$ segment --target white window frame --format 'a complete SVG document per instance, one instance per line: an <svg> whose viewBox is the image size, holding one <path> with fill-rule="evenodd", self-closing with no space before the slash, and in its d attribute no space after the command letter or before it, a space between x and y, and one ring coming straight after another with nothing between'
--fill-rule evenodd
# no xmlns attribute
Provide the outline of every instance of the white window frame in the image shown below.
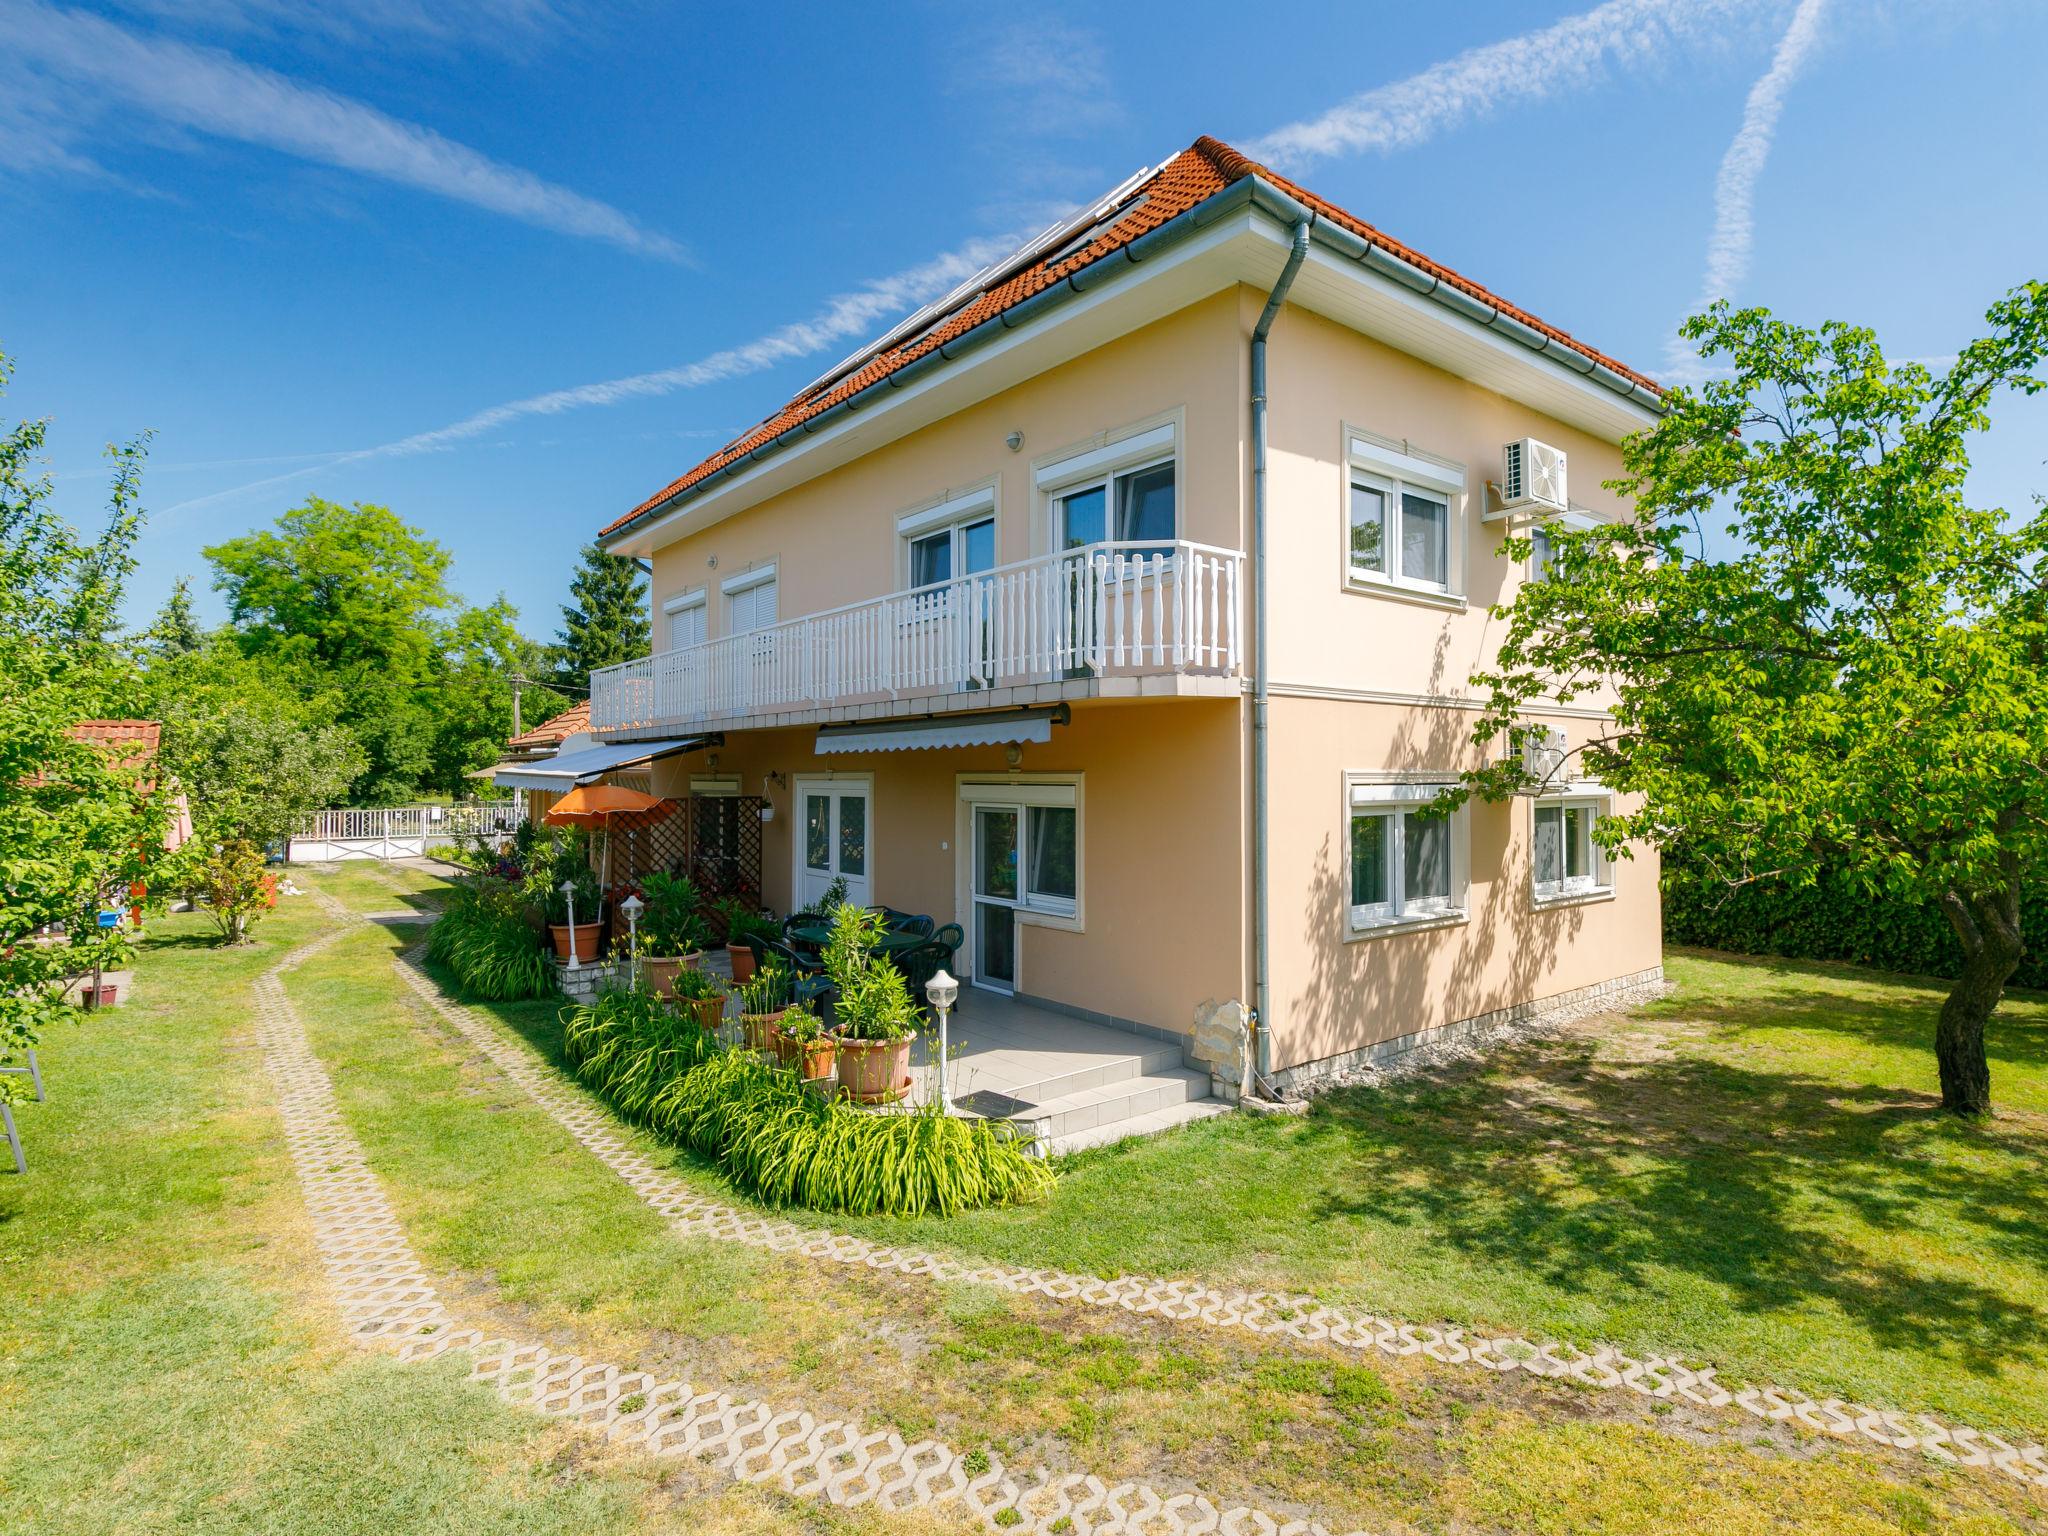
<svg viewBox="0 0 2048 1536"><path fill-rule="evenodd" d="M1045 547L1050 553L1063 550L1063 500L1098 487L1104 489L1106 542L1148 542L1115 540L1116 480L1165 465L1173 467L1175 492L1174 529L1160 544L1170 545L1186 538L1185 505L1186 480L1180 447L1180 425L1177 417L1124 435L1083 451L1064 454L1033 465L1033 486L1044 498Z"/></svg>
<svg viewBox="0 0 2048 1536"><path fill-rule="evenodd" d="M695 609L704 614L704 633L699 645L709 639L708 624L708 590L704 586L671 595L662 604L664 650L671 651L688 648L674 646L672 634L674 616Z"/></svg>
<svg viewBox="0 0 2048 1536"><path fill-rule="evenodd" d="M971 923L973 895L972 843L974 806L993 806L1019 809L1019 868L1016 913L1020 923L1078 932L1085 931L1086 827L1084 775L1014 775L997 778L964 776L957 780L959 871L956 880L956 921ZM1075 893L1070 899L1030 890L1030 819L1033 808L1065 808L1075 812Z"/></svg>
<svg viewBox="0 0 2048 1536"><path fill-rule="evenodd" d="M1467 581L1466 472L1461 465L1389 446L1347 427L1340 525L1342 569L1347 590L1460 607L1465 606ZM1443 581L1439 583L1408 576L1399 569L1402 545L1400 530L1404 496L1411 494L1442 504L1444 511ZM1376 572L1355 566L1352 556L1353 486L1371 488L1383 495L1383 549L1387 570Z"/></svg>
<svg viewBox="0 0 2048 1536"><path fill-rule="evenodd" d="M719 586L725 607L726 634L753 633L771 627L780 620L778 561L767 561L722 580ZM736 628L732 621L734 598L769 583L777 583L777 618L768 625L755 625L744 631Z"/></svg>
<svg viewBox="0 0 2048 1536"><path fill-rule="evenodd" d="M1588 782L1567 786L1562 793L1531 799L1530 870L1532 903L1540 907L1611 898L1613 894L1613 861L1590 834L1598 820L1612 813L1612 793L1601 786ZM1560 858L1557 880L1543 880L1538 863L1539 826L1544 818L1554 815L1558 818ZM1565 831L1570 813L1583 813L1583 824L1576 840L1585 857L1586 872L1575 877L1565 874Z"/></svg>
<svg viewBox="0 0 2048 1536"><path fill-rule="evenodd" d="M1443 820L1449 835L1449 889L1446 896L1409 899L1405 892L1408 816L1454 786L1451 775L1412 776L1353 773L1345 775L1343 813L1344 898L1347 939L1461 923L1468 919L1470 895L1470 853L1469 806L1461 806ZM1358 816L1384 816L1390 819L1387 859L1388 902L1352 905L1353 873L1351 866L1352 822Z"/></svg>
<svg viewBox="0 0 2048 1536"><path fill-rule="evenodd" d="M1557 524L1573 530L1584 530L1599 526L1602 520L1589 514L1577 512L1566 512L1541 518L1528 530L1532 543L1531 553L1525 565L1526 579L1533 583L1547 579L1548 560L1543 556L1538 540L1547 537L1546 530L1550 525Z"/></svg>
<svg viewBox="0 0 2048 1536"><path fill-rule="evenodd" d="M920 590L914 583L913 545L944 531L952 535L952 581L965 576L962 535L969 528L988 521L992 526L995 543L995 565L1001 565L1000 525L996 487L993 483L904 515L897 519L899 587L904 591Z"/></svg>

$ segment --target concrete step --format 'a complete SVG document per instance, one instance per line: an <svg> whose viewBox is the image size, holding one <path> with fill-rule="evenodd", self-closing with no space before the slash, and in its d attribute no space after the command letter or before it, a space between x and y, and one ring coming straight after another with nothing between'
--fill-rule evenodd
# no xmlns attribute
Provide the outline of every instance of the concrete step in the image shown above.
<svg viewBox="0 0 2048 1536"><path fill-rule="evenodd" d="M1208 1075L1175 1065L1082 1088L1055 1098L1037 1101L1035 1109L1015 1117L1033 1122L1044 1139L1055 1140L1132 1120L1209 1096L1210 1083Z"/></svg>
<svg viewBox="0 0 2048 1536"><path fill-rule="evenodd" d="M1152 1135L1229 1112L1231 1105L1214 1098L1202 1098L1176 1104L1141 1115L1050 1139L1042 1144L1047 1156L1059 1156L1107 1145L1132 1137Z"/></svg>

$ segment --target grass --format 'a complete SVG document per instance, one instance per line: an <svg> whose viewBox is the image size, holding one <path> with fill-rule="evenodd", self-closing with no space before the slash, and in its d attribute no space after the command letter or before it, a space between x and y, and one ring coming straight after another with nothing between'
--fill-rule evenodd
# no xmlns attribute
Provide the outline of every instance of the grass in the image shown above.
<svg viewBox="0 0 2048 1536"><path fill-rule="evenodd" d="M419 934L362 929L320 953L287 980L338 1096L417 1249L461 1317L597 1357L711 1379L724 1388L998 1455L1013 1466L1076 1466L1391 1530L1663 1532L1680 1506L1714 1530L1991 1533L2034 1528L2025 1494L1984 1475L1756 1426L1728 1415L1658 1414L1635 1400L1480 1372L1273 1347L1162 1323L680 1238L413 997L391 970L390 953ZM503 1407L448 1366L403 1369L339 1345L247 1022L246 983L320 919L296 899L242 952L197 947L172 923L142 959L136 1003L52 1042L52 1101L23 1118L36 1175L0 1184L0 1480L11 1530L664 1530L837 1532L860 1522L717 1482L684 1462L648 1463ZM306 875L363 912L404 905L377 875ZM932 1225L953 1243L1010 1228L979 1219ZM1130 1162L1110 1156L1076 1166L1084 1189ZM544 1035L538 1007L509 1010ZM1193 1159L1202 1139L1160 1147Z"/></svg>
<svg viewBox="0 0 2048 1536"><path fill-rule="evenodd" d="M627 1457L507 1406L463 1381L455 1365L406 1369L338 1342L249 1025L247 985L287 947L317 931L322 919L303 898L289 898L245 948L216 949L204 920L180 916L157 923L138 964L135 998L121 1009L54 1032L42 1050L50 1098L17 1114L32 1165L29 1179L0 1178L0 1500L9 1533L31 1536L142 1532L499 1533L730 1532L766 1535L868 1529L874 1521L843 1520L684 1468Z"/></svg>
<svg viewBox="0 0 2048 1536"><path fill-rule="evenodd" d="M1227 1284L1298 1291L1394 1316L1674 1352L1719 1366L1729 1381L1771 1381L2038 1438L2048 1425L2048 1005L2042 995L2014 995L1992 1030L1995 1118L1972 1126L1939 1113L1930 1038L1942 986L1838 965L1673 953L1675 996L1618 1024L1611 1018L1496 1052L1477 1065L1327 1098L1302 1120L1231 1116L1069 1160L1050 1203L913 1221L791 1216L975 1257L1090 1272L1202 1276ZM529 1004L490 1009L559 1065L561 1032L553 1007ZM703 1164L677 1156L679 1170L744 1201Z"/></svg>

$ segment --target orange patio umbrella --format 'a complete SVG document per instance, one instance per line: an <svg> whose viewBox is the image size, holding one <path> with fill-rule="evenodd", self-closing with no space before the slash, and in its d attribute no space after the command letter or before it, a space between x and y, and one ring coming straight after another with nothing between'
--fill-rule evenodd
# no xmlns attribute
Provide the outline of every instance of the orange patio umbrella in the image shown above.
<svg viewBox="0 0 2048 1536"><path fill-rule="evenodd" d="M610 825L612 818L622 815L639 815L651 820L659 820L674 812L675 803L622 786L607 784L578 785L561 797L546 813L543 819L547 825L602 827L606 833L600 881L603 886L609 887Z"/></svg>

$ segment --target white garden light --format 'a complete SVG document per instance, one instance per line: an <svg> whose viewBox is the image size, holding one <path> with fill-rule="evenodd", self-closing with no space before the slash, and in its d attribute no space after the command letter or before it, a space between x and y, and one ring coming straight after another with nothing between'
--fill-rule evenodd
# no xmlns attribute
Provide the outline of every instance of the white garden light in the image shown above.
<svg viewBox="0 0 2048 1536"><path fill-rule="evenodd" d="M559 888L566 898L569 935L569 959L567 969L574 971L580 968L580 949L577 941L574 896L575 887L572 880L565 879Z"/></svg>
<svg viewBox="0 0 2048 1536"><path fill-rule="evenodd" d="M942 967L929 980L926 988L927 996L938 1015L939 1024L938 1061L938 1077L940 1101L943 1112L950 1114L952 1109L948 1080L948 1016L958 996L959 982Z"/></svg>
<svg viewBox="0 0 2048 1536"><path fill-rule="evenodd" d="M629 952L631 959L631 976L633 988L638 989L638 969L637 920L645 908L645 903L635 894L629 894L619 905L618 909L625 917L629 925Z"/></svg>

